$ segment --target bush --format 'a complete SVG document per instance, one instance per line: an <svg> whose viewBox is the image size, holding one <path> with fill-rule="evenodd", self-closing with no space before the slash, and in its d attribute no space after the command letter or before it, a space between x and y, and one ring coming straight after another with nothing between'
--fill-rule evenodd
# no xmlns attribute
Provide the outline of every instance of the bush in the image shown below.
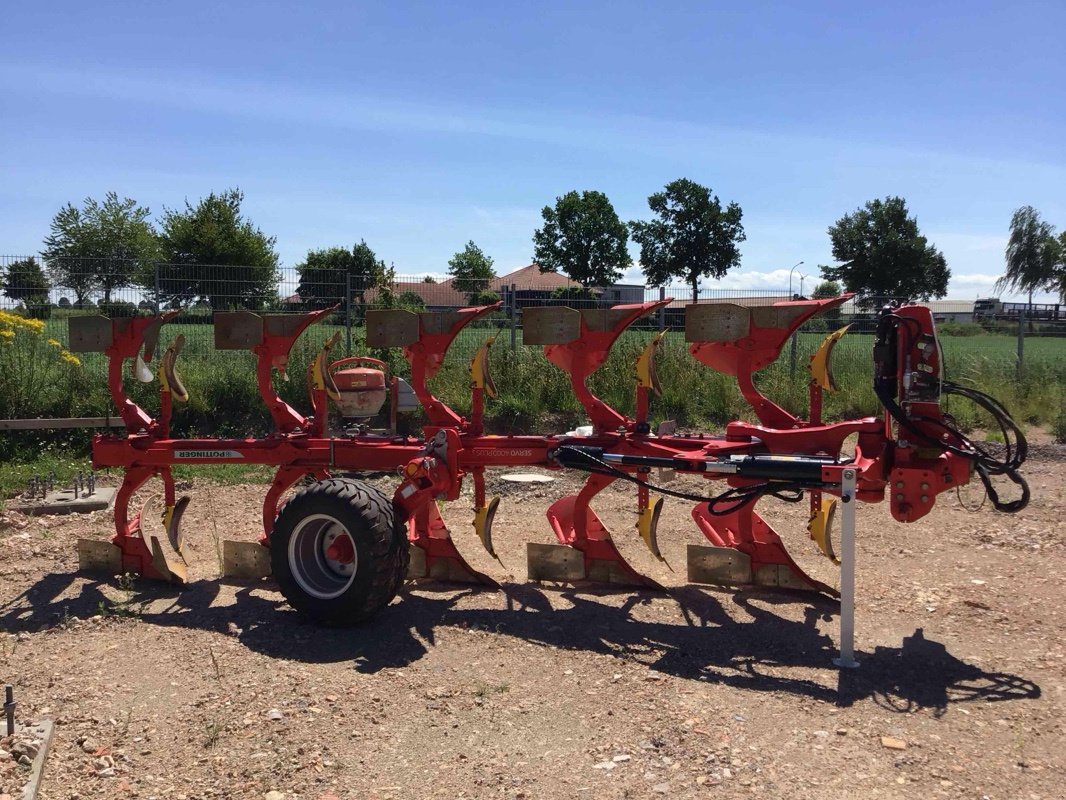
<svg viewBox="0 0 1066 800"><path fill-rule="evenodd" d="M16 418L60 413L65 416L78 395L80 366L80 359L63 348L59 340L46 338L44 321L0 310L0 418Z"/></svg>
<svg viewBox="0 0 1066 800"><path fill-rule="evenodd" d="M38 320L48 320L51 316L52 308L47 295L41 295L27 297L24 306L20 306L20 311L27 317Z"/></svg>
<svg viewBox="0 0 1066 800"><path fill-rule="evenodd" d="M939 335L946 336L950 336L969 337L983 335L986 331L982 326L975 323L967 323L950 320L937 324L937 331Z"/></svg>
<svg viewBox="0 0 1066 800"><path fill-rule="evenodd" d="M110 318L131 317L138 315L137 307L131 302L120 300L116 300L108 302L101 301L97 307L100 314Z"/></svg>

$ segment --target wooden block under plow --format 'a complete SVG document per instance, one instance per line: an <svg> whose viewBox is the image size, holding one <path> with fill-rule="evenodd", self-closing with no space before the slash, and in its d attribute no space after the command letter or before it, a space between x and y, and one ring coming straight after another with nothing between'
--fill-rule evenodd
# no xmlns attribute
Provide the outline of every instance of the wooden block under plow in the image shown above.
<svg viewBox="0 0 1066 800"><path fill-rule="evenodd" d="M691 545L687 546L687 578L690 583L718 585L749 584L753 582L753 576L750 557L744 553L732 548Z"/></svg>
<svg viewBox="0 0 1066 800"><path fill-rule="evenodd" d="M105 573L112 576L122 573L122 553L119 547L106 540L86 539L77 539L77 550L79 561L79 569L88 572L96 572Z"/></svg>
<svg viewBox="0 0 1066 800"><path fill-rule="evenodd" d="M567 582L581 581L586 578L584 559L584 554L574 548L563 545L534 543L530 542L527 546L527 579Z"/></svg>
<svg viewBox="0 0 1066 800"><path fill-rule="evenodd" d="M227 577L250 579L269 577L272 573L270 550L257 542L248 542L228 540L223 540L223 575Z"/></svg>

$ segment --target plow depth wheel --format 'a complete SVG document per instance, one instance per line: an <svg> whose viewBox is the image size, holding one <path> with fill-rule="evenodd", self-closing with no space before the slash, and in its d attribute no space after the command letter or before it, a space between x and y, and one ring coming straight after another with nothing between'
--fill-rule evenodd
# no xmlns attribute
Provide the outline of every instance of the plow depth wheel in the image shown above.
<svg viewBox="0 0 1066 800"><path fill-rule="evenodd" d="M334 626L350 625L366 620L387 606L396 595L405 577L409 555L404 525L396 525L392 499L368 484L346 478L334 478L317 482L294 495L279 511L271 537L271 557L273 573L284 596L292 607L321 623Z"/></svg>

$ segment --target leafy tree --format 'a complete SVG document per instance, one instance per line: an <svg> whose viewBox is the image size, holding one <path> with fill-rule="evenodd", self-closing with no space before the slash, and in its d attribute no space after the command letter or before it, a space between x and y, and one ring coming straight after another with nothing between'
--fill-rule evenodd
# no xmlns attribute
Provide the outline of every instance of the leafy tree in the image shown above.
<svg viewBox="0 0 1066 800"><path fill-rule="evenodd" d="M425 302L422 296L415 292L407 290L400 293L395 300L395 307L415 312L421 312L425 310Z"/></svg>
<svg viewBox="0 0 1066 800"><path fill-rule="evenodd" d="M648 197L649 208L658 217L650 221L634 221L630 223L633 238L641 247L641 264L648 283L654 286L663 286L673 278L681 278L692 287L692 302L698 300L698 285L701 277L720 278L740 262L739 243L746 239L742 223L742 210L738 204L732 203L723 208L719 199L709 188L683 178L667 184L663 190Z"/></svg>
<svg viewBox="0 0 1066 800"><path fill-rule="evenodd" d="M471 306L478 306L491 305L500 301L500 296L498 293L488 289L469 294L468 301Z"/></svg>
<svg viewBox="0 0 1066 800"><path fill-rule="evenodd" d="M51 287L45 273L34 257L14 261L8 266L2 285L2 291L7 297L17 301L32 297L46 297Z"/></svg>
<svg viewBox="0 0 1066 800"><path fill-rule="evenodd" d="M303 263L295 267L300 276L297 293L313 307L325 307L344 302L347 288L350 284L353 295L361 303L367 290L376 285L385 268L384 262L378 260L375 254L363 240L350 249L335 247L309 251Z"/></svg>
<svg viewBox="0 0 1066 800"><path fill-rule="evenodd" d="M469 302L474 303L474 297L479 295L487 288L489 283L496 275L493 266L493 259L487 255L471 240L466 245L464 249L453 256L449 262L449 273L453 279L453 285L457 291L467 293L469 298Z"/></svg>
<svg viewBox="0 0 1066 800"><path fill-rule="evenodd" d="M591 286L605 286L617 282L632 262L627 249L628 233L626 225L621 222L606 195L597 191L571 192L557 198L555 207L545 206L542 211L544 226L534 232L534 258L542 272L563 272L576 282Z"/></svg>
<svg viewBox="0 0 1066 800"><path fill-rule="evenodd" d="M820 282L815 288L812 293L812 299L828 299L838 297L843 293L839 282L829 280ZM841 319L841 311L839 306L830 309L823 314L821 318L825 321L826 325L834 328L839 326ZM821 264L819 269L826 269Z"/></svg>
<svg viewBox="0 0 1066 800"><path fill-rule="evenodd" d="M1052 290L1058 293L1061 302L1066 304L1066 230L1060 234L1058 241L1058 257L1053 277Z"/></svg>
<svg viewBox="0 0 1066 800"><path fill-rule="evenodd" d="M827 299L840 296L842 293L841 285L836 281L832 280L827 280L819 283L812 292L812 299ZM824 271L827 267L820 265L820 269Z"/></svg>
<svg viewBox="0 0 1066 800"><path fill-rule="evenodd" d="M823 279L842 282L847 291L859 294L858 302L867 308L887 297L901 297L927 299L946 295L950 271L943 255L921 235L915 218L908 216L905 201L898 197L871 200L864 207L844 216L828 229L832 244L833 257L842 264L820 268Z"/></svg>
<svg viewBox="0 0 1066 800"><path fill-rule="evenodd" d="M50 285L47 277L34 257L15 261L8 266L2 285L2 290L5 295L13 300L22 301L26 312L27 316L40 319L48 319L51 310L49 298Z"/></svg>
<svg viewBox="0 0 1066 800"><path fill-rule="evenodd" d="M436 284L437 282L435 278L431 275L426 275L423 279L423 283L430 284Z"/></svg>
<svg viewBox="0 0 1066 800"><path fill-rule="evenodd" d="M578 286L558 287L552 291L551 296L553 303L579 309L586 308L594 308L598 306L598 298L591 288Z"/></svg>
<svg viewBox="0 0 1066 800"><path fill-rule="evenodd" d="M244 196L240 190L234 189L217 194L212 193L193 207L187 200L183 211L165 209L161 225L160 241L164 263L159 270L159 301L183 302L204 298L214 310L230 308L258 308L276 298L278 281L278 255L274 248L276 239L265 234L242 215L241 206Z"/></svg>
<svg viewBox="0 0 1066 800"><path fill-rule="evenodd" d="M68 203L53 217L50 234L44 241L45 248L42 254L55 284L69 287L76 295L76 305L84 305L93 291L102 290L105 303L110 301L112 291L131 285L158 255L158 243L155 230L149 220L150 210L129 198L119 199L116 192L109 192L102 203L90 198L86 199L81 210Z"/></svg>
<svg viewBox="0 0 1066 800"><path fill-rule="evenodd" d="M1052 292L1056 287L1056 265L1060 258L1060 247L1052 225L1042 220L1039 213L1030 206L1024 206L1013 213L1010 225L1010 236L1005 253L1006 271L996 284L996 290L1028 292L1030 305L1034 291L1045 289Z"/></svg>

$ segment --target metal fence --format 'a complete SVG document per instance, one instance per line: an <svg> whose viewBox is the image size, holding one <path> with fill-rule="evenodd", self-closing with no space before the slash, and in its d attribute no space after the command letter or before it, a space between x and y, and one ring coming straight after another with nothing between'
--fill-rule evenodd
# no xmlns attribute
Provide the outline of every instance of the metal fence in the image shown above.
<svg viewBox="0 0 1066 800"><path fill-rule="evenodd" d="M686 306L692 303L692 288L627 285L584 287L553 273L542 274L533 266L479 285L460 286L451 280L436 281L426 276L397 276L385 283L378 277L331 270L145 262L111 259L66 258L45 264L35 257L1 256L0 261L0 309L44 319L50 337L67 342L66 318L81 314L124 316L168 310L180 312L163 329L161 340L164 344L179 333L185 335L188 357L205 356L213 349L212 313L217 310L244 309L265 312L303 313L321 308L335 308L322 324L330 331L342 328L347 355L363 352L365 313L371 308L402 308L414 311L442 311L500 300L500 308L463 331L455 347L457 359L465 357L489 334L515 349L521 346L523 309L533 306L558 305L587 308L670 299L666 306L633 326L634 334L662 330L683 331ZM964 372L969 361L1008 363L1021 375L1030 360L1050 361L1059 365L1055 373L1066 372L1066 338L1026 343L1026 337L1065 331L1060 327L1031 327L1023 321L1003 324L998 336L959 336L979 332L955 313L943 319L949 366ZM793 375L807 363L825 333L850 322L854 333L873 332L874 314L850 302L808 322L792 340L781 360ZM786 291L713 289L700 290L697 302L760 306L792 299ZM834 358L843 370L869 371L870 337L860 336L843 341ZM324 338L321 326L306 333L301 347L313 349Z"/></svg>

